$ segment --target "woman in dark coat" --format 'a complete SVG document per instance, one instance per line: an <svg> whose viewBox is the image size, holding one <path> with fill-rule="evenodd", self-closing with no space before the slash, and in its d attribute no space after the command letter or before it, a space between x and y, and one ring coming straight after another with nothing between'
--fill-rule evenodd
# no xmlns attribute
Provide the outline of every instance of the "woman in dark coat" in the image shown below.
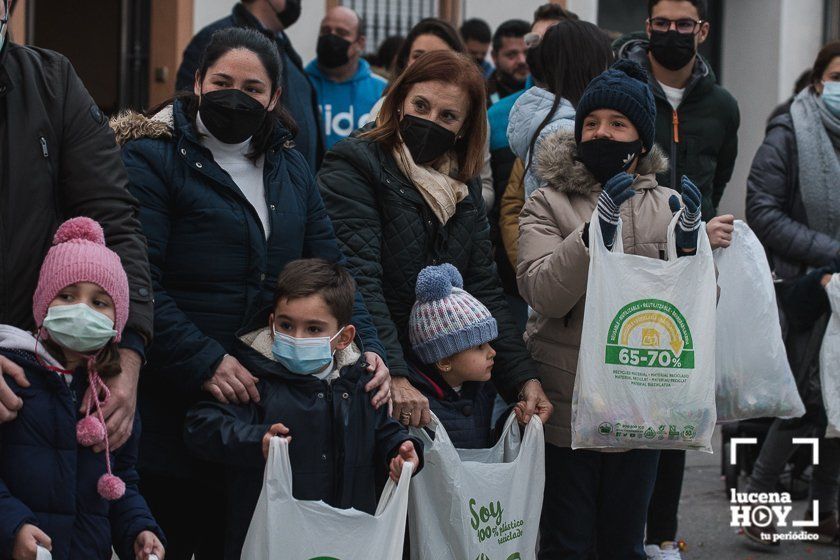
<svg viewBox="0 0 840 560"><path fill-rule="evenodd" d="M272 42L253 30L233 28L214 33L196 77L195 94L178 98L149 118L137 114L123 115L112 124L122 145L131 191L141 204L140 220L148 242L155 298L155 337L142 378L139 403L143 422L140 462L144 492L169 537L168 560L221 557L225 507L219 473L189 455L182 439L185 412L206 391L222 403L260 401L254 375L230 354L236 332L270 301L277 275L288 262L308 256L343 262L330 221L304 158L294 149L292 123L278 111L282 67ZM360 334L370 371L377 371L367 389L377 388L374 405L387 401L389 383L383 348L361 298L357 293L353 322Z"/></svg>
<svg viewBox="0 0 840 560"><path fill-rule="evenodd" d="M826 431L826 420L819 380L819 353L830 310L825 288L833 273L840 272L840 199L837 193L837 182L840 175L840 41L824 46L814 63L810 85L796 96L788 113L775 117L768 125L765 139L755 156L747 183L746 213L748 221L767 251L773 271L779 281L777 291L785 320L786 348L807 413L801 419L777 420L771 425L751 475L748 492L772 492L794 448L792 438L819 435L820 462L814 467L810 486L811 500L819 500L819 512L808 512L818 517L819 525L812 530L819 535L820 542L837 544L838 538L838 488L840 484L840 439L822 437ZM746 526L743 533L753 541L769 547L780 545L772 536L776 533L775 525L764 527Z"/></svg>
<svg viewBox="0 0 840 560"><path fill-rule="evenodd" d="M535 370L509 312L494 263L487 219L477 176L481 168L486 129L483 79L474 63L467 57L446 50L422 54L391 86L375 124L339 143L327 154L317 180L349 266L356 277L386 350L391 374L395 417L406 425L425 425L429 420L428 400L412 386L408 324L418 272L425 266L447 262L456 266L464 279L464 289L481 301L493 314L499 324L499 337L493 344L497 354L493 378L503 397L510 402L521 393L527 403L521 416L526 422L534 412L546 421L552 408L535 377Z"/></svg>

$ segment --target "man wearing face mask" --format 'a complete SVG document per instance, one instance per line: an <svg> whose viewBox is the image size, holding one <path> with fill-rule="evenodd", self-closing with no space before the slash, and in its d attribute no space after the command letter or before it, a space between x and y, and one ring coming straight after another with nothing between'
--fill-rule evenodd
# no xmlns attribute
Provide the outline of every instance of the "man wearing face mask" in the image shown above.
<svg viewBox="0 0 840 560"><path fill-rule="evenodd" d="M380 98L387 84L386 80L372 73L369 63L361 58L366 46L365 21L351 8L339 6L330 9L322 20L317 48L317 58L305 68L317 91L326 141L326 148L330 149L334 144L368 122L370 110Z"/></svg>
<svg viewBox="0 0 840 560"><path fill-rule="evenodd" d="M725 215L714 221L725 188L732 174L737 153L737 133L740 122L739 106L730 93L720 86L708 62L697 54L697 49L709 36L711 23L707 21L707 0L649 0L645 34L635 33L618 39L614 44L618 57L632 59L647 69L657 108L656 142L666 150L670 160L670 171L659 176L660 183L679 190L679 178L686 174L698 185L703 195L703 220L709 223L709 235L712 246L728 246L733 218Z"/></svg>
<svg viewBox="0 0 840 560"><path fill-rule="evenodd" d="M112 392L104 410L111 448L121 447L132 433L138 378L146 343L152 339L152 290L145 244L137 217L137 201L128 193L126 173L107 120L88 93L68 60L57 52L31 48L11 42L8 25L12 4L11 0L0 0L0 191L4 194L0 208L0 322L24 329L34 329L31 304L42 258L50 247L53 234L61 222L72 216L87 216L99 222L111 249L119 255L130 280L130 312L120 351L121 374L106 381ZM13 420L23 403L6 385L6 376L13 378L19 386L29 387L21 369L4 358L0 358L0 422Z"/></svg>
<svg viewBox="0 0 840 560"><path fill-rule="evenodd" d="M619 57L635 61L647 69L656 104L656 143L667 151L670 162L669 171L659 173L657 179L662 184L681 192L680 178L685 175L696 184L702 194L702 215L712 247L727 247L731 241L734 215L717 215L720 201L727 183L731 178L737 153L737 134L740 118L737 102L727 91L716 83L716 78L709 65L696 51L709 36L710 24L707 20L707 0L649 0L645 34L638 33L620 38L613 46ZM662 451L660 458L659 471L649 510L646 548L649 558L680 559L680 554L676 539L678 506L681 492L685 455L683 451Z"/></svg>
<svg viewBox="0 0 840 560"><path fill-rule="evenodd" d="M297 149L303 155L313 172L317 171L324 153L324 139L320 125L317 95L305 71L300 57L293 47L285 30L297 22L301 13L301 0L242 0L233 7L232 14L207 26L195 35L185 50L176 81L176 91L191 91L202 55L214 32L228 27L243 27L256 29L274 41L280 54L283 67L282 86L282 104L292 116L299 128L294 140Z"/></svg>

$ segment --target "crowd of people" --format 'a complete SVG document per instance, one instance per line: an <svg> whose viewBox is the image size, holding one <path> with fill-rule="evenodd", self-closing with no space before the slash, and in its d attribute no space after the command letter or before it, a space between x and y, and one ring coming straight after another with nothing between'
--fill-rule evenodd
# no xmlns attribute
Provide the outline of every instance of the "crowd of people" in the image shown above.
<svg viewBox="0 0 840 560"><path fill-rule="evenodd" d="M735 216L718 212L738 154L739 105L697 51L712 27L704 0L650 0L640 32L617 38L552 2L537 8L532 21L509 20L492 31L483 20L466 20L458 31L442 19L423 19L404 37L388 37L371 56L363 17L344 5L328 9L318 29L317 57L305 66L286 34L304 9L300 0L240 0L229 15L199 31L185 50L173 96L152 109L107 117L97 108L66 57L15 43L9 35L10 0L0 0L0 388L0 559L31 560L47 549L57 559L124 558L174 560L238 559L260 491L271 437L287 438L296 498L373 513L386 478L398 478L404 461L423 471L423 443L408 430L428 426L433 413L459 449L493 446L509 413L526 425L534 415L545 424L546 478L537 557L541 559L680 559L678 514L686 451L571 449L573 396L586 302L591 240L654 259L666 259L668 225L676 212L677 257L694 259L702 227L714 249L730 246ZM788 356L807 412L801 419L773 421L748 482L751 492L772 492L794 447L792 438L825 433L826 415L819 385L819 345L831 311L824 287L840 269L840 198L833 193L840 170L840 41L822 47L802 89L771 118L747 180L746 219L764 246L774 275ZM821 438L821 459L810 480L811 497L820 503L819 539L837 545L840 440ZM763 547L780 546L764 529L745 527L745 537Z"/></svg>

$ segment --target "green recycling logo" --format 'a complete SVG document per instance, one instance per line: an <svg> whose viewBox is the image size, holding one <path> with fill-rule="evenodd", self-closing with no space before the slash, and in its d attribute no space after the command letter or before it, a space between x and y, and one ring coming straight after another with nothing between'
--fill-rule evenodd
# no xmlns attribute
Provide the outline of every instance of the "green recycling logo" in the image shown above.
<svg viewBox="0 0 840 560"><path fill-rule="evenodd" d="M605 363L644 368L675 369L694 369L695 359L692 336L685 318L673 304L658 299L645 299L626 304L616 315L609 328L606 347Z"/></svg>

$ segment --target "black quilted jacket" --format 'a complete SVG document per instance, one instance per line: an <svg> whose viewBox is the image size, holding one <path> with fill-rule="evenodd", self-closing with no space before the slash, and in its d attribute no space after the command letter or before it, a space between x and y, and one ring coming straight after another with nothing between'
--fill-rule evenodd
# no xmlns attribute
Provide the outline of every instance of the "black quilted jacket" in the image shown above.
<svg viewBox="0 0 840 560"><path fill-rule="evenodd" d="M790 114L783 114L768 123L765 139L755 155L747 181L746 214L747 221L767 251L774 271L780 279L794 279L804 274L809 267L820 267L830 264L840 253L840 242L825 234L809 228L800 192L798 154L793 122Z"/></svg>
<svg viewBox="0 0 840 560"><path fill-rule="evenodd" d="M461 272L465 283L464 289L484 303L499 323L499 338L492 344L497 352L494 380L499 392L509 401L514 398L523 382L534 377L535 367L515 326L504 297L493 258L488 223L478 181L469 182L469 196L457 206L456 213L444 226L440 224L420 194L399 170L392 156L384 152L379 144L353 136L338 143L326 155L317 180L340 245L348 258L348 264L358 283L388 356L388 363L392 375L412 378L405 356L410 350L407 325L414 300L417 274L425 266L450 262Z"/></svg>

